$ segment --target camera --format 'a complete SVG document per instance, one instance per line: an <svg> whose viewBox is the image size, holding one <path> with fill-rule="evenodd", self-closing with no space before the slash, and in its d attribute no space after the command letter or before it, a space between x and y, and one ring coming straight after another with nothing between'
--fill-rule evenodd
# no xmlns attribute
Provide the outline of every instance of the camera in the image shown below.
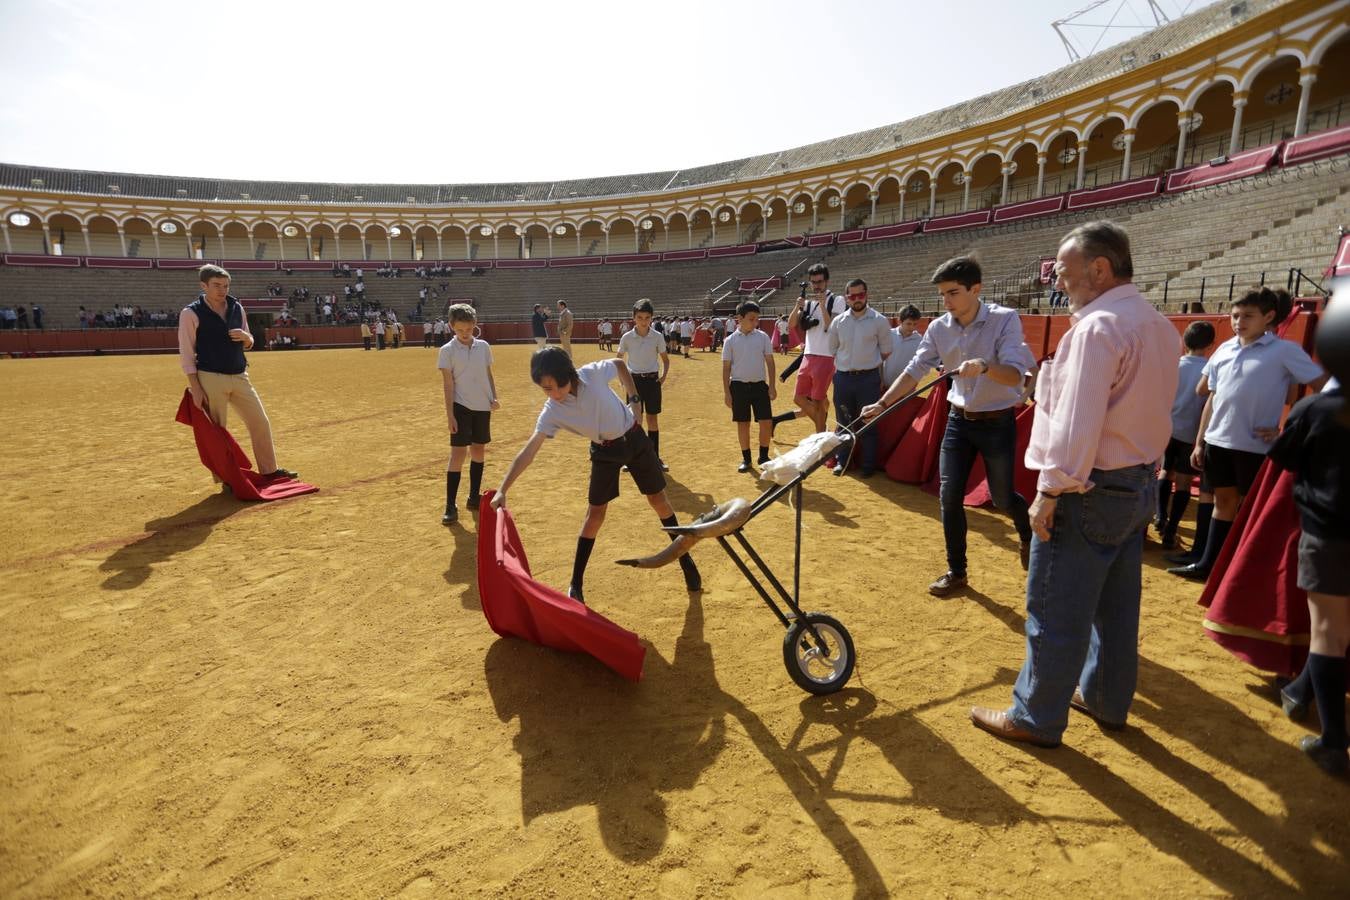
<svg viewBox="0 0 1350 900"><path fill-rule="evenodd" d="M812 317L805 306L803 310L799 323L802 333L809 331L820 324L820 319ZM801 292L800 299L804 301L807 295L808 281L801 281L799 285Z"/></svg>

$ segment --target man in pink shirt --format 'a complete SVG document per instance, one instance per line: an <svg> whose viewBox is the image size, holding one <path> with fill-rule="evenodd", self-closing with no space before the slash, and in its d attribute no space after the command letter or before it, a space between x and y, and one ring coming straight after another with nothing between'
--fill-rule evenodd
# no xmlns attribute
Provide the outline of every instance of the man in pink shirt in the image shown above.
<svg viewBox="0 0 1350 900"><path fill-rule="evenodd" d="M1057 287L1069 297L1074 322L1039 373L1032 433L1025 459L1028 468L1039 471L1037 495L1029 510L1033 534L1027 585L1026 658L1014 688L1012 707L1005 711L977 707L970 711L973 724L1004 739L1058 747L1072 706L1110 730L1124 727L1135 689L1143 539L1155 496L1155 467L1171 435L1170 408L1178 380L1175 328L1143 298L1133 284L1128 235L1112 222L1087 222L1066 235L1056 256Z"/></svg>

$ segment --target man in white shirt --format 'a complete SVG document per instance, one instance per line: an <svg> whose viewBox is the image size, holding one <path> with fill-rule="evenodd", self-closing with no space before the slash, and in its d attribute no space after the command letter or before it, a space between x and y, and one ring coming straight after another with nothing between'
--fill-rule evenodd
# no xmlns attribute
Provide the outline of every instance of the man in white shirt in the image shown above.
<svg viewBox="0 0 1350 900"><path fill-rule="evenodd" d="M643 298L633 306L635 329L625 333L619 342L618 356L624 358L635 383L636 390L645 418L646 430L662 471L669 471L660 456L659 414L662 410L662 386L668 374L670 363L663 336L652 327L654 307L650 300Z"/></svg>
<svg viewBox="0 0 1350 900"><path fill-rule="evenodd" d="M810 419L816 432L826 431L828 416L828 392L834 373L834 358L828 344L828 331L832 318L843 311L844 303L828 289L829 270L822 262L808 267L807 276L813 295L811 299L800 297L790 312L788 327L805 331L805 340L803 361L797 375L794 399L801 412L792 411L775 416L772 421L774 426L802 415Z"/></svg>
<svg viewBox="0 0 1350 900"><path fill-rule="evenodd" d="M543 443L563 429L589 439L591 465L587 511L578 540L568 596L584 604L583 582L585 570L610 501L619 496L619 475L624 466L658 515L664 528L679 525L665 492L666 481L651 443L635 419L639 396L626 364L616 359L601 360L575 369L569 356L559 347L544 347L531 356L531 378L548 396L531 438L512 461L491 504L497 510L505 506L508 489L530 465ZM701 591L701 575L687 552L679 558L688 591ZM628 397L625 404L613 393L608 383L617 377Z"/></svg>

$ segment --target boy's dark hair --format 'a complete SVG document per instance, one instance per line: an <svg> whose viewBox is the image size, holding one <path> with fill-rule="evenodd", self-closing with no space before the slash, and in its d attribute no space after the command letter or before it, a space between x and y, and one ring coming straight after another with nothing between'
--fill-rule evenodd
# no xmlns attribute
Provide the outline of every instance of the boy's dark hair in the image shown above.
<svg viewBox="0 0 1350 900"><path fill-rule="evenodd" d="M827 282L830 276L828 267L823 263L817 263L810 266L806 271L806 276L809 278L814 275L821 275Z"/></svg>
<svg viewBox="0 0 1350 900"><path fill-rule="evenodd" d="M1293 303L1291 296L1286 290L1278 288L1274 289L1267 287L1253 287L1233 301L1233 306L1255 306L1263 315L1274 311L1275 315L1270 323L1272 327L1284 321L1292 311Z"/></svg>
<svg viewBox="0 0 1350 900"><path fill-rule="evenodd" d="M540 385L543 377L547 376L552 377L556 384L571 386L579 383L579 377L570 357L560 346L547 346L534 352L531 357L531 378L536 385Z"/></svg>
<svg viewBox="0 0 1350 900"><path fill-rule="evenodd" d="M1189 324L1183 333L1182 340L1184 346L1189 350L1196 351L1203 350L1213 344L1215 339L1215 329L1211 323L1204 321L1197 321Z"/></svg>
<svg viewBox="0 0 1350 900"><path fill-rule="evenodd" d="M232 280L229 272L222 267L212 264L205 264L199 268L199 282L204 285L210 280L214 278L224 278L228 280Z"/></svg>
<svg viewBox="0 0 1350 900"><path fill-rule="evenodd" d="M866 291L867 287L865 280L859 277L855 277L847 282L845 286L846 293L849 288L860 286Z"/></svg>
<svg viewBox="0 0 1350 900"><path fill-rule="evenodd" d="M936 269L931 278L931 283L936 285L945 282L957 282L969 291L974 285L982 283L982 271L979 263L972 256L957 256L944 262Z"/></svg>
<svg viewBox="0 0 1350 900"><path fill-rule="evenodd" d="M917 320L922 318L922 314L918 307L914 306L912 303L902 308L899 313L899 319L903 321L906 320Z"/></svg>
<svg viewBox="0 0 1350 900"><path fill-rule="evenodd" d="M476 312L473 307L465 303L457 303L450 306L448 310L449 316L449 321L452 325L457 322L476 322Z"/></svg>
<svg viewBox="0 0 1350 900"><path fill-rule="evenodd" d="M654 315L654 305L650 299L644 298L636 302L633 307L633 313L646 313Z"/></svg>
<svg viewBox="0 0 1350 900"><path fill-rule="evenodd" d="M760 313L761 309L758 303L752 300L744 300L736 306L736 315L743 316L749 313Z"/></svg>

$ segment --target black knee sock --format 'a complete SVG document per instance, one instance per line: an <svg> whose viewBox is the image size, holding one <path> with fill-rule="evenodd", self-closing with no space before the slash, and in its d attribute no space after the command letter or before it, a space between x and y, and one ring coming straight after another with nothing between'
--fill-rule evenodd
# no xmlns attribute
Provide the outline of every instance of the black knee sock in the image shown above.
<svg viewBox="0 0 1350 900"><path fill-rule="evenodd" d="M457 471L448 471L446 474L446 507L449 508L454 506L456 502L456 496L458 491L461 478L461 472Z"/></svg>
<svg viewBox="0 0 1350 900"><path fill-rule="evenodd" d="M469 496L476 496L480 494L481 489L482 477L485 463L470 461L470 477Z"/></svg>
<svg viewBox="0 0 1350 900"><path fill-rule="evenodd" d="M698 571L690 555L687 553L678 558L681 567L687 579L691 577L698 577ZM678 518L673 514L661 520L661 524L665 527L674 527L678 525Z"/></svg>
<svg viewBox="0 0 1350 900"><path fill-rule="evenodd" d="M1310 653L1307 664L1322 725L1321 742L1323 746L1343 750L1347 749L1346 702L1346 658Z"/></svg>
<svg viewBox="0 0 1350 900"><path fill-rule="evenodd" d="M1174 492L1171 498L1169 511L1165 520L1164 534L1175 536L1180 521L1183 517L1189 501L1189 492L1185 491Z"/></svg>
<svg viewBox="0 0 1350 900"><path fill-rule="evenodd" d="M751 465L751 451L748 449L743 449L741 452L743 463L747 465Z"/></svg>
<svg viewBox="0 0 1350 900"><path fill-rule="evenodd" d="M1169 480L1163 480L1158 483L1157 500L1157 506L1155 519L1157 523L1162 524L1166 523L1168 513L1169 503L1173 493L1173 483Z"/></svg>
<svg viewBox="0 0 1350 900"><path fill-rule="evenodd" d="M582 590L585 570L595 543L595 538L578 537L577 546L571 582L572 587Z"/></svg>
<svg viewBox="0 0 1350 900"><path fill-rule="evenodd" d="M1311 668L1305 660L1305 664L1299 675L1285 686L1281 691L1297 703L1307 705L1312 699Z"/></svg>
<svg viewBox="0 0 1350 900"><path fill-rule="evenodd" d="M789 411L787 412L773 416L771 421L776 425L794 419L797 415L797 411Z"/></svg>
<svg viewBox="0 0 1350 900"><path fill-rule="evenodd" d="M770 461L769 451L769 447L764 445L759 445L758 462L761 464Z"/></svg>
<svg viewBox="0 0 1350 900"><path fill-rule="evenodd" d="M1194 542L1190 552L1198 558L1202 553L1206 545L1212 519L1214 504L1210 502L1200 502L1197 508L1196 525Z"/></svg>
<svg viewBox="0 0 1350 900"><path fill-rule="evenodd" d="M1202 557L1195 565L1208 572L1212 569L1232 527L1232 522L1216 519L1212 519L1210 525Z"/></svg>
<svg viewBox="0 0 1350 900"><path fill-rule="evenodd" d="M660 456L659 446L660 440L660 431L655 429L648 432L648 436L651 442L654 452L659 460Z"/></svg>

